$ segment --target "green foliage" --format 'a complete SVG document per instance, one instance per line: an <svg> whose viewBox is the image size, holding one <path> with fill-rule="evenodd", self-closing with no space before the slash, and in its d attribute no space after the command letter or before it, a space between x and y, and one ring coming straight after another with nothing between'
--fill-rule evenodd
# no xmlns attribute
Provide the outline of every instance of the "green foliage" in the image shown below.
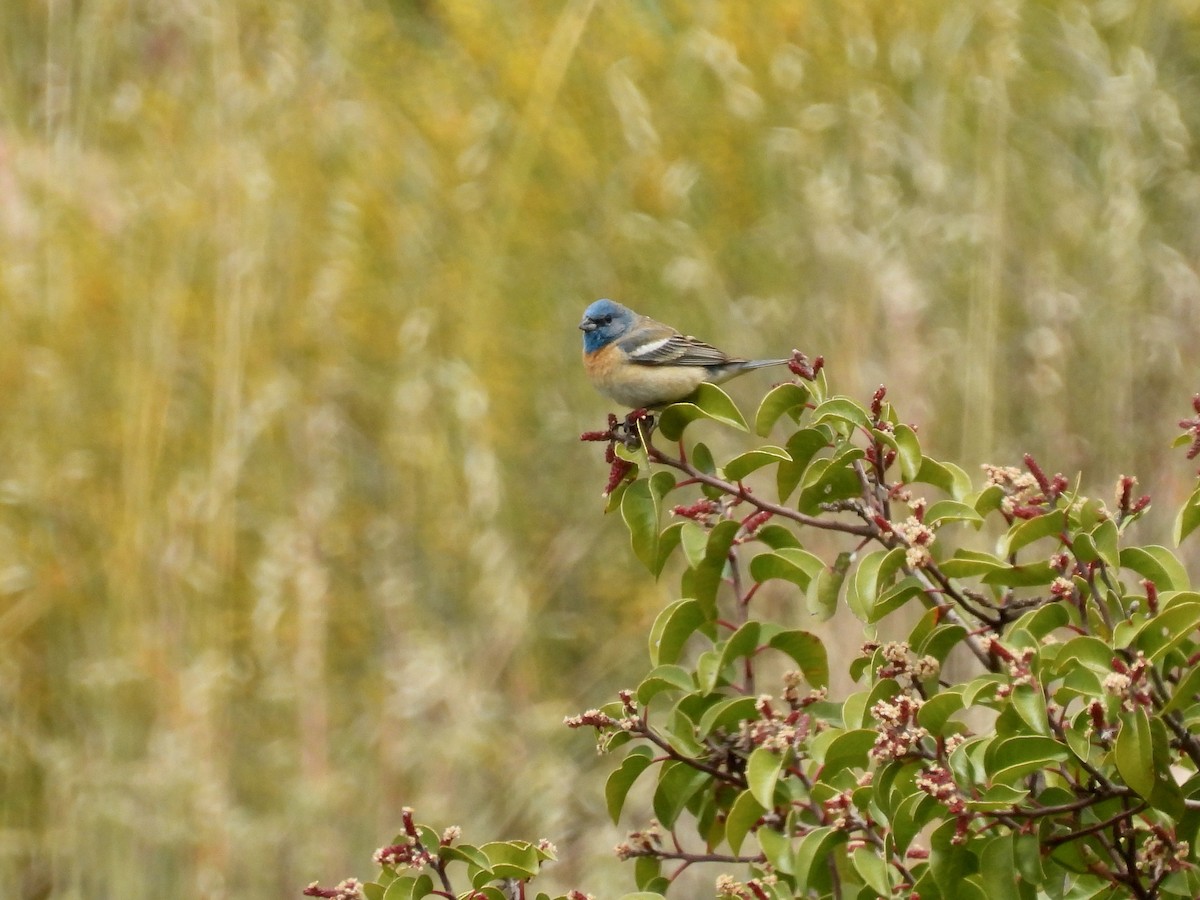
<svg viewBox="0 0 1200 900"><path fill-rule="evenodd" d="M752 419L761 439L785 421L788 430L777 443L742 450L722 464L700 443L675 455L647 442L621 500L636 552L655 576L664 570L663 547L682 557L681 596L662 611L651 630L649 675L610 706L569 722L598 729L604 746L627 754L609 778L605 799L616 822L637 782L652 782L653 822L618 847L619 857L636 860L639 887L661 883L658 873L710 862L739 872L718 877L718 895L738 898L949 897L1194 897L1200 894L1200 667L1200 596L1170 549L1133 544L1128 527L1149 507L1149 497L1134 498L1135 478L1119 478L1114 509L1082 493L1026 456L1024 469L988 465L979 486L955 466L926 456L914 428L901 422L880 388L868 404L831 396L820 376L770 391ZM820 637L758 616L762 587L780 581L818 622L846 609L864 636L857 658L840 660L855 686L844 698L829 697L829 656ZM690 426L744 428L744 418L719 388L663 412L663 437L678 441ZM613 442L647 434L647 421L632 419L608 433ZM1199 455L1200 418L1181 422ZM670 500L677 520L663 528L661 512ZM907 636L885 641L874 636L901 628Z"/></svg>

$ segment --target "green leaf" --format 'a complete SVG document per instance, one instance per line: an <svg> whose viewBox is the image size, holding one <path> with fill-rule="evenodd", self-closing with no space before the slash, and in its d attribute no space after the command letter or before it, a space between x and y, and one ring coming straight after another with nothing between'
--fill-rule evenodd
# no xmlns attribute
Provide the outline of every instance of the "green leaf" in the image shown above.
<svg viewBox="0 0 1200 900"><path fill-rule="evenodd" d="M661 860L655 857L647 856L634 858L634 879L639 888L647 888L657 879L661 876Z"/></svg>
<svg viewBox="0 0 1200 900"><path fill-rule="evenodd" d="M957 822L953 819L949 819L936 828L931 835L929 864L937 886L944 895L954 900L976 896L965 888L965 879L977 870L977 859L966 845L957 845L954 840Z"/></svg>
<svg viewBox="0 0 1200 900"><path fill-rule="evenodd" d="M1018 685L1013 688L1011 699L1012 706L1034 734L1050 735L1050 726L1048 718L1045 697L1040 689L1030 685Z"/></svg>
<svg viewBox="0 0 1200 900"><path fill-rule="evenodd" d="M1200 487L1189 496L1180 509L1175 521L1173 533L1176 547L1200 525Z"/></svg>
<svg viewBox="0 0 1200 900"><path fill-rule="evenodd" d="M814 425L827 422L832 425L840 432L847 435L856 427L869 430L871 426L868 413L863 407L846 397L833 397L817 405L812 414L811 420Z"/></svg>
<svg viewBox="0 0 1200 900"><path fill-rule="evenodd" d="M681 538L685 525L695 525L691 522L677 521L670 524L659 534L656 556L653 564L649 567L652 575L657 579L661 574L667 562L681 542Z"/></svg>
<svg viewBox="0 0 1200 900"><path fill-rule="evenodd" d="M540 861L536 849L530 843L519 841L510 841L506 842L493 842L482 845L479 849L486 855L490 862L490 867L496 878L510 878L526 880L535 876L540 869Z"/></svg>
<svg viewBox="0 0 1200 900"><path fill-rule="evenodd" d="M702 740L718 729L724 729L728 731L736 731L739 722L757 717L756 708L757 698L748 696L740 696L723 699L709 707L701 717L697 725L697 734Z"/></svg>
<svg viewBox="0 0 1200 900"><path fill-rule="evenodd" d="M659 523L662 499L675 484L675 477L667 471L658 471L650 479L639 479L631 484L625 491L621 501L621 514L630 533L632 547L636 556L654 574L661 570L659 559Z"/></svg>
<svg viewBox="0 0 1200 900"><path fill-rule="evenodd" d="M826 427L801 429L791 436L787 442L785 449L790 459L788 462L781 462L777 470L777 489L780 501L785 503L804 477L810 464L815 456L831 444L832 436Z"/></svg>
<svg viewBox="0 0 1200 900"><path fill-rule="evenodd" d="M1115 742L1113 754L1118 772L1127 785L1141 796L1148 799L1155 790L1155 777L1153 759L1153 746L1148 716L1143 708L1139 707L1130 713L1122 714L1122 724Z"/></svg>
<svg viewBox="0 0 1200 900"><path fill-rule="evenodd" d="M1123 568L1134 571L1153 582L1160 592L1175 590L1185 590L1189 588L1188 573L1171 551L1164 547L1155 544L1143 547L1130 547L1122 549L1120 553L1120 563Z"/></svg>
<svg viewBox="0 0 1200 900"><path fill-rule="evenodd" d="M711 617L715 619L715 605L716 595L728 566L730 548L740 529L740 523L732 520L723 520L710 530L706 544L703 562L689 569L684 575L681 586L684 594L692 597L701 602Z"/></svg>
<svg viewBox="0 0 1200 900"><path fill-rule="evenodd" d="M905 550L901 547L896 547L889 550L874 550L860 561L847 592L847 604L859 619L864 622L871 622L877 620L875 609L878 598L878 592L881 585L890 585L905 561Z"/></svg>
<svg viewBox="0 0 1200 900"><path fill-rule="evenodd" d="M1006 557L1032 542L1046 537L1061 535L1067 526L1066 511L1062 509L1056 509L1030 519L1023 520L1012 526L1001 540L999 556Z"/></svg>
<svg viewBox="0 0 1200 900"><path fill-rule="evenodd" d="M922 706L918 712L918 721L920 725L928 730L931 735L938 736L951 716L964 708L961 690L950 688L932 696Z"/></svg>
<svg viewBox="0 0 1200 900"><path fill-rule="evenodd" d="M798 841L791 864L798 883L807 887L820 889L819 885L829 882L829 873L828 862L834 848L844 843L847 839L845 832L827 826L814 829Z"/></svg>
<svg viewBox="0 0 1200 900"><path fill-rule="evenodd" d="M753 655L757 649L760 629L760 623L752 619L743 625L721 645L717 648L720 652L718 664L714 668L714 673L719 674L723 672L739 658ZM702 688L707 691L713 690L715 682L706 684L702 683Z"/></svg>
<svg viewBox="0 0 1200 900"><path fill-rule="evenodd" d="M683 762L669 761L662 765L657 788L653 800L655 815L665 828L670 829L693 796L712 780L712 776Z"/></svg>
<svg viewBox="0 0 1200 900"><path fill-rule="evenodd" d="M792 846L791 842L785 835L773 828L767 827L761 827L756 834L760 846L769 863L778 871L787 874L791 874L794 868Z"/></svg>
<svg viewBox="0 0 1200 900"><path fill-rule="evenodd" d="M1120 568L1119 530L1115 522L1110 519L1106 519L1093 530L1092 535L1099 555L1105 564L1114 570Z"/></svg>
<svg viewBox="0 0 1200 900"><path fill-rule="evenodd" d="M613 822L617 825L626 798L629 791L638 778L653 762L652 751L647 747L637 747L624 758L619 767L610 773L605 786L605 795L608 813Z"/></svg>
<svg viewBox="0 0 1200 900"><path fill-rule="evenodd" d="M656 666L673 663L677 661L684 645L693 633L710 622L702 606L697 600L686 598L672 602L660 612L651 629L649 641L649 653L652 664Z"/></svg>
<svg viewBox="0 0 1200 900"><path fill-rule="evenodd" d="M825 750L823 759L818 760L822 767L822 779L827 780L830 776L848 768L866 769L869 763L868 754L878 736L878 730L862 728L843 732L834 737Z"/></svg>
<svg viewBox="0 0 1200 900"><path fill-rule="evenodd" d="M733 458L723 468L725 478L734 482L738 482L754 471L765 466L781 462L791 462L790 458L784 449L772 446L765 446L748 451Z"/></svg>
<svg viewBox="0 0 1200 900"><path fill-rule="evenodd" d="M747 426L741 414L729 396L717 386L707 382L701 384L686 402L681 402L670 405L662 413L659 420L659 429L665 438L672 441L679 441L686 427L693 422L704 418L743 431L747 431Z"/></svg>
<svg viewBox="0 0 1200 900"><path fill-rule="evenodd" d="M811 395L805 386L795 383L783 383L771 389L760 404L755 417L755 433L764 438L782 415L790 413L797 422Z"/></svg>
<svg viewBox="0 0 1200 900"><path fill-rule="evenodd" d="M894 430L894 434L897 447L902 479L906 482L914 481L919 474L923 460L920 445L915 431L911 426L903 424L897 424Z"/></svg>
<svg viewBox="0 0 1200 900"><path fill-rule="evenodd" d="M984 519L973 506L956 500L939 500L928 507L924 517L924 522L932 527L951 521L967 521L977 526L983 523Z"/></svg>
<svg viewBox="0 0 1200 900"><path fill-rule="evenodd" d="M811 515L819 513L822 504L859 496L862 491L862 486L853 464L865 457L865 452L862 448L850 446L831 459L820 459L810 466L801 486L797 507L800 512Z"/></svg>
<svg viewBox="0 0 1200 900"><path fill-rule="evenodd" d="M820 621L825 621L832 617L836 611L841 588L851 563L851 553L841 552L831 568L822 567L806 594L807 610Z"/></svg>
<svg viewBox="0 0 1200 900"><path fill-rule="evenodd" d="M803 591L807 590L810 584L825 568L823 560L814 554L798 548L784 548L773 552L759 554L752 559L750 565L750 575L757 583L775 579L790 581Z"/></svg>
<svg viewBox="0 0 1200 900"><path fill-rule="evenodd" d="M1018 734L1008 737L1000 737L991 743L984 756L984 766L993 784L1009 784L1034 772L1048 768L1054 763L1065 761L1069 756L1068 749L1054 739L1038 735Z"/></svg>
<svg viewBox="0 0 1200 900"><path fill-rule="evenodd" d="M980 855L980 874L988 889L987 900L1022 900L1015 876L1014 835L1009 833L988 840Z"/></svg>
<svg viewBox="0 0 1200 900"><path fill-rule="evenodd" d="M739 853L742 844L746 836L762 817L767 810L754 796L752 792L748 790L740 793L731 806L726 821L726 840L734 854Z"/></svg>
<svg viewBox="0 0 1200 900"><path fill-rule="evenodd" d="M1007 564L993 554L961 548L955 551L954 555L938 564L943 573L949 577L959 579L974 578L1008 568Z"/></svg>
<svg viewBox="0 0 1200 900"><path fill-rule="evenodd" d="M1006 565L983 576L981 580L988 585L1001 585L1011 587L1026 587L1046 585L1052 583L1058 576L1058 572L1045 561L1041 561L1023 565Z"/></svg>
<svg viewBox="0 0 1200 900"><path fill-rule="evenodd" d="M767 809L774 809L774 795L777 782L784 763L783 757L760 746L751 752L746 765L746 776L748 788L758 802Z"/></svg>
<svg viewBox="0 0 1200 900"><path fill-rule="evenodd" d="M619 898L619 900L664 900L663 894L652 892L638 891L640 892L628 893Z"/></svg>
<svg viewBox="0 0 1200 900"><path fill-rule="evenodd" d="M911 481L919 483L927 483L939 488L954 499L961 500L970 492L972 487L970 477L958 466L948 463L940 463L929 457L922 457L920 469Z"/></svg>
<svg viewBox="0 0 1200 900"><path fill-rule="evenodd" d="M1161 608L1159 614L1148 620L1138 629L1131 643L1137 649L1142 650L1152 662L1156 662L1193 635L1200 623L1200 597L1188 592L1160 595ZM1182 602L1172 602L1170 600L1188 598Z"/></svg>
<svg viewBox="0 0 1200 900"><path fill-rule="evenodd" d="M854 851L851 855L852 864L867 885L881 897L891 897L892 889L889 866L880 853L874 849L861 848Z"/></svg>
<svg viewBox="0 0 1200 900"><path fill-rule="evenodd" d="M829 668L827 652L820 638L809 632L801 630L788 630L777 633L768 640L767 646L784 653L796 663L808 684L816 688L826 687L829 682Z"/></svg>

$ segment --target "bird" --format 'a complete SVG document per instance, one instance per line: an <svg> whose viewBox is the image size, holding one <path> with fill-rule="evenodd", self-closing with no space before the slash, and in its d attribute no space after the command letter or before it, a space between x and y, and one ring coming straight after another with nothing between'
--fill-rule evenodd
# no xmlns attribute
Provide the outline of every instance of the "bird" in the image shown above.
<svg viewBox="0 0 1200 900"><path fill-rule="evenodd" d="M578 327L583 331L583 363L593 386L602 394L632 409L654 409L685 399L703 382L719 384L750 370L789 363L787 358L750 360L731 356L705 342L606 298L597 300L588 306Z"/></svg>

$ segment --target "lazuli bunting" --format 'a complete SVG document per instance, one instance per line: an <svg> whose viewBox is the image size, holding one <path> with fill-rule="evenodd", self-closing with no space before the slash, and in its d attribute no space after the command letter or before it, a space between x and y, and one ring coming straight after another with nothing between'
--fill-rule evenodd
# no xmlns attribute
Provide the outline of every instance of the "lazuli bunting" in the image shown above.
<svg viewBox="0 0 1200 900"><path fill-rule="evenodd" d="M597 390L619 403L634 409L658 407L684 399L703 382L720 383L752 369L788 363L788 359L750 360L729 356L707 343L683 334L669 326L637 313L609 299L600 299L588 306L579 327L583 332L583 359L586 372Z"/></svg>

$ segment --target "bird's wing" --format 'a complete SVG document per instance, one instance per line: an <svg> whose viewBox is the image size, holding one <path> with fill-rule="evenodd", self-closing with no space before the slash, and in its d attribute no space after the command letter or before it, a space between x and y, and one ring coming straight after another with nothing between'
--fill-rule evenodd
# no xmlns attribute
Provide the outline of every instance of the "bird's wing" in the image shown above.
<svg viewBox="0 0 1200 900"><path fill-rule="evenodd" d="M693 337L664 329L662 333L643 335L620 345L629 355L631 362L649 365L699 366L705 367L722 365L738 361L711 345Z"/></svg>

